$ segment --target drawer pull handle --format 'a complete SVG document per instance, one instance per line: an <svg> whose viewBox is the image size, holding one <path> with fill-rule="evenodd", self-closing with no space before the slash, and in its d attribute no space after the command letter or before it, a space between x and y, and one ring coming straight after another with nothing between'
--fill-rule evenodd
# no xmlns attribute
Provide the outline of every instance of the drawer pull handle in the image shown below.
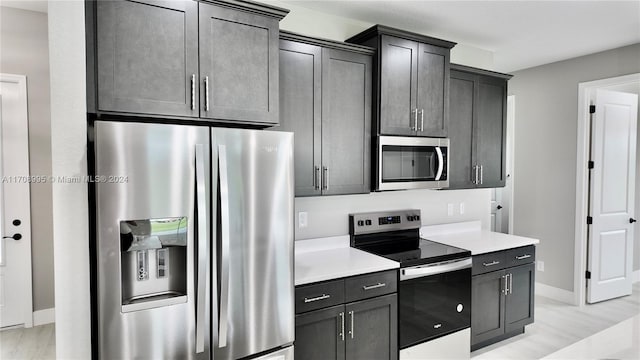
<svg viewBox="0 0 640 360"><path fill-rule="evenodd" d="M326 294L323 294L323 295L311 298L304 298L304 303L308 303L317 301L324 300L330 298L330 295Z"/></svg>
<svg viewBox="0 0 640 360"><path fill-rule="evenodd" d="M520 260L526 259L531 257L531 255L529 254L525 254L527 255L517 256L516 255L515 259Z"/></svg>
<svg viewBox="0 0 640 360"><path fill-rule="evenodd" d="M487 267L496 265L500 263L500 261L495 261L495 260L489 263L484 263L483 261L483 266Z"/></svg>
<svg viewBox="0 0 640 360"><path fill-rule="evenodd" d="M381 288L386 286L386 283L377 283L376 285L364 286L363 285L363 290L367 291L368 290L376 289L377 288Z"/></svg>

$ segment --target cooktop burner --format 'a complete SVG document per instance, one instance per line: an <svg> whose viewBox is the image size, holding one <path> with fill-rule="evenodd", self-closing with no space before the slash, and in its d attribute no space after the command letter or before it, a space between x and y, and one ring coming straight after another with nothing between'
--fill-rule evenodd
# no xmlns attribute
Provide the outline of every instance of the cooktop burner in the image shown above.
<svg viewBox="0 0 640 360"><path fill-rule="evenodd" d="M419 210L405 210L403 211L395 211L375 213L366 213L350 215L351 246L356 248L400 262L401 267L405 267L471 257L471 251L420 238L419 234L420 220Z"/></svg>

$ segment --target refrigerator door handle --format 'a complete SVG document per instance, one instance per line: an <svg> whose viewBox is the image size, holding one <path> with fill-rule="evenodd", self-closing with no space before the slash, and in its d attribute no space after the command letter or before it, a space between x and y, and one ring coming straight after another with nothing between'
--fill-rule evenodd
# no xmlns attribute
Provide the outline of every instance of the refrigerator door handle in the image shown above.
<svg viewBox="0 0 640 360"><path fill-rule="evenodd" d="M229 294L229 244L230 238L229 200L228 175L226 149L226 145L218 145L218 154L220 189L220 203L221 205L219 210L221 219L221 251L220 258L221 262L220 277L220 305L218 346L223 349L227 344L228 316Z"/></svg>
<svg viewBox="0 0 640 360"><path fill-rule="evenodd" d="M206 188L204 156L204 148L202 144L196 144L195 149L196 171L196 191L197 213L198 220L197 229L197 272L196 317L196 353L203 353L205 349L205 316L206 306L205 301L207 282L207 255L208 239L207 235Z"/></svg>

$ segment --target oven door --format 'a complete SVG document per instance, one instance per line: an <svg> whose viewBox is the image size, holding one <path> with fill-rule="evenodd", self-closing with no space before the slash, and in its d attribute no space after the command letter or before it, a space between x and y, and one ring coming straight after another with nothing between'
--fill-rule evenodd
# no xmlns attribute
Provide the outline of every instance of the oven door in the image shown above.
<svg viewBox="0 0 640 360"><path fill-rule="evenodd" d="M426 188L448 188L448 157L449 139L408 137L378 136L377 183L377 190L392 190Z"/></svg>
<svg viewBox="0 0 640 360"><path fill-rule="evenodd" d="M399 293L399 328L400 348L403 349L470 327L471 319L471 257L434 264L424 265L401 269Z"/></svg>

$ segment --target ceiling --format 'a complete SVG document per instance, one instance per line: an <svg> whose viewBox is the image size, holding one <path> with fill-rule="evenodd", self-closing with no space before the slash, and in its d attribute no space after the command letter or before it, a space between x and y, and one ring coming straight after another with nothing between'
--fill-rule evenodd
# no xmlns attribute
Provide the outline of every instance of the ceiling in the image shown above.
<svg viewBox="0 0 640 360"><path fill-rule="evenodd" d="M382 24L452 41L490 51L494 53L494 70L509 72L615 48L640 42L640 1L437 1L415 0L411 1L369 0L364 1L306 0L283 0L284 4L289 3L317 11L370 23Z"/></svg>

